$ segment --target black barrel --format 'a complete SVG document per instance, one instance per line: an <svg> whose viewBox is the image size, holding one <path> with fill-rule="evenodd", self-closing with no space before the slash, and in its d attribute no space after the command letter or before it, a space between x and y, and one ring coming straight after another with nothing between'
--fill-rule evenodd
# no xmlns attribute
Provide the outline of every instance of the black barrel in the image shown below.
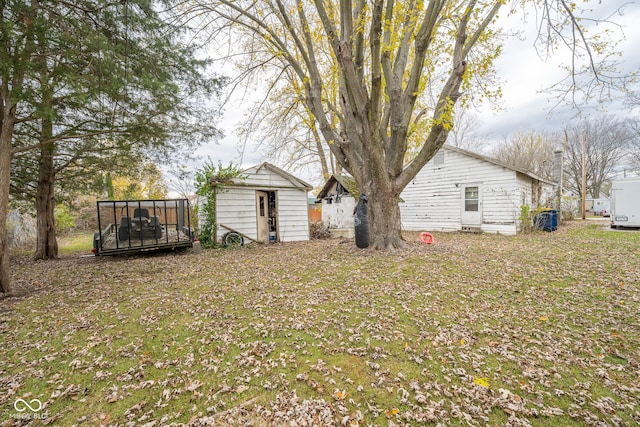
<svg viewBox="0 0 640 427"><path fill-rule="evenodd" d="M360 194L355 210L354 221L356 246L359 248L368 248L370 240L369 234L368 211L368 200L367 196Z"/></svg>

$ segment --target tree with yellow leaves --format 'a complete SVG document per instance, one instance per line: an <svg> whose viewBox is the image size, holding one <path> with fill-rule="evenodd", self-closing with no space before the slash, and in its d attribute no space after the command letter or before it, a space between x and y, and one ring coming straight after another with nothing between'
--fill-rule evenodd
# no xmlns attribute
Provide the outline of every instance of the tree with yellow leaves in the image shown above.
<svg viewBox="0 0 640 427"><path fill-rule="evenodd" d="M495 26L499 10L507 9L505 0L242 0L190 0L189 16L203 19L202 23L213 29L212 38L219 42L222 34L233 34L235 46L240 47L247 65L243 75L258 75L273 94L282 85L291 85L291 78L281 78L284 73L296 79L298 105L313 116L314 124L339 165L353 175L362 193L368 196L370 233L374 249L403 247L398 201L401 192L443 145L454 125L453 111L457 102L475 94L491 97L500 92L492 84L493 61L500 52L500 37ZM538 7L546 29L540 40L552 44L558 41L568 46L573 58L586 57L585 67L602 84L609 84L595 60L601 52L602 42L583 29L578 3L565 0L530 0L519 3ZM577 82L574 78L568 87L569 94L576 94ZM581 71L576 66L570 72L576 77ZM407 152L411 147L413 154L407 164ZM506 11L520 13L520 8Z"/></svg>
<svg viewBox="0 0 640 427"><path fill-rule="evenodd" d="M147 162L142 165L142 167L126 176L115 176L112 180L114 200L133 200L142 199L147 200L162 199L166 198L168 192L168 188L161 171L155 163Z"/></svg>

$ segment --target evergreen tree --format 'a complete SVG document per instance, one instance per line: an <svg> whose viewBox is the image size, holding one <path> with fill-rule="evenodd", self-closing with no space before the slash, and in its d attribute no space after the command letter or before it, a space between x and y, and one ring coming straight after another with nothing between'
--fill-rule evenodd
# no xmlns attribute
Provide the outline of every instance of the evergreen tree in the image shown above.
<svg viewBox="0 0 640 427"><path fill-rule="evenodd" d="M174 154L178 148L192 149L195 145L219 135L211 119L214 113L205 101L220 88L221 79L206 76L208 62L197 58L197 47L184 44L181 29L169 23L171 1L126 0L119 2L96 0L31 2L11 0L0 2L2 93L2 176L0 180L0 222L5 230L9 183L14 194L35 202L38 220L38 240L35 258L53 258L57 256L53 210L56 188L82 190L96 182L96 176L108 171L120 173L148 158L163 158ZM7 291L8 265L4 232L0 232L0 257L3 261L0 291ZM11 161L11 177L4 167Z"/></svg>

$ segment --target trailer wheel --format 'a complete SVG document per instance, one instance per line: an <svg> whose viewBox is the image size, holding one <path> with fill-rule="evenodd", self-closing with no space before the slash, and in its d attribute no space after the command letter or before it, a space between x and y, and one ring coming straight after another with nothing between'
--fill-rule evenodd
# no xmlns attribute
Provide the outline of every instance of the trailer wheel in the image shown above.
<svg viewBox="0 0 640 427"><path fill-rule="evenodd" d="M223 242L225 247L236 247L243 246L244 244L244 240L242 235L236 232L229 232L223 235Z"/></svg>

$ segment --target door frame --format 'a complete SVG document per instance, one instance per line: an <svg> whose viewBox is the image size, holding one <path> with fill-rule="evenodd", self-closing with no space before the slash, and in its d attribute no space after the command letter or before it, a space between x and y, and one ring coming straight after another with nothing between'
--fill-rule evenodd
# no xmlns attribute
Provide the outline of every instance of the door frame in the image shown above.
<svg viewBox="0 0 640 427"><path fill-rule="evenodd" d="M257 189L255 194L256 200L256 240L267 243L269 238L268 203L268 193Z"/></svg>
<svg viewBox="0 0 640 427"><path fill-rule="evenodd" d="M482 225L483 210L482 189L482 185L477 183L471 184L461 184L461 226L467 226L478 227ZM477 188L477 209L476 211L467 211L467 200L476 200L476 199L467 199L466 197L468 188Z"/></svg>
<svg viewBox="0 0 640 427"><path fill-rule="evenodd" d="M278 200L277 196L278 192L274 190L256 190L256 240L266 243L270 242L270 233L275 231L276 241L279 241L278 218Z"/></svg>

